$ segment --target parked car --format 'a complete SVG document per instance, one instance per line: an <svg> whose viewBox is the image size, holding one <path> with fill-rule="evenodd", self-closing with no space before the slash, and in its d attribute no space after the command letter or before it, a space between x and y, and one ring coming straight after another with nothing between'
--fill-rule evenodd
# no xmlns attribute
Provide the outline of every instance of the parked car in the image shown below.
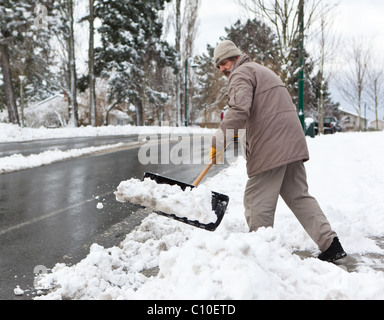
<svg viewBox="0 0 384 320"><path fill-rule="evenodd" d="M343 128L339 121L337 121L336 128L337 133L338 132L342 132L343 130Z"/></svg>
<svg viewBox="0 0 384 320"><path fill-rule="evenodd" d="M337 132L342 132L342 127L338 121L335 117L327 117L325 118L324 119L324 134L333 134Z"/></svg>
<svg viewBox="0 0 384 320"><path fill-rule="evenodd" d="M318 121L315 121L314 124L315 135L318 135L319 133L319 126Z"/></svg>

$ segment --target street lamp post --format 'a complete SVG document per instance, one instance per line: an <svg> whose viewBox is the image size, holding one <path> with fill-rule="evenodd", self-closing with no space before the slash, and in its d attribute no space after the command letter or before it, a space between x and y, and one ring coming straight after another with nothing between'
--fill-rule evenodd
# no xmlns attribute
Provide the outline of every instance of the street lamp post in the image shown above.
<svg viewBox="0 0 384 320"><path fill-rule="evenodd" d="M194 69L198 67L198 65L194 64L193 63L193 59L192 57L185 59L185 127L189 126L188 125L188 94L187 96L188 88L188 69L190 63L192 65L190 66Z"/></svg>

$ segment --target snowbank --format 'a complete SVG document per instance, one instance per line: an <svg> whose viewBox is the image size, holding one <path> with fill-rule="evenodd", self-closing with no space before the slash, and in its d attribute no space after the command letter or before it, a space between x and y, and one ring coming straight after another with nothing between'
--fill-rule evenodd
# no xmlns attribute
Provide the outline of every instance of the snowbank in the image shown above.
<svg viewBox="0 0 384 320"><path fill-rule="evenodd" d="M350 273L333 264L322 262L315 258L303 259L292 253L296 251L308 251L316 258L318 252L315 245L283 202L278 202L275 229L263 229L255 233L249 233L244 219L242 199L246 181L245 161L240 157L236 162L213 178L206 180L202 185L211 190L226 194L230 197L227 213L218 229L213 233L202 230L153 214L144 220L118 247L104 248L96 244L91 247L90 254L78 264L70 267L59 263L39 284L44 288L55 288L52 292L36 299L384 299L384 273L371 269L368 256L355 272ZM372 239L384 236L384 221L382 214L384 203L382 192L384 185L384 168L382 161L384 154L384 133L355 134L340 134L308 140L311 158L307 165L310 192L318 199L333 227L337 231L345 249L351 255L384 254L384 250ZM147 278L141 271L159 267L158 276Z"/></svg>
<svg viewBox="0 0 384 320"><path fill-rule="evenodd" d="M168 214L173 214L180 217L185 217L192 221L196 220L204 224L216 223L217 217L211 206L211 191L207 188L203 186L199 188L187 188L184 192L178 185L158 184L149 178L147 178L143 181L136 179L131 179L120 183L115 193L117 201L124 202L129 202L135 204L141 205L153 211L161 211Z"/></svg>
<svg viewBox="0 0 384 320"><path fill-rule="evenodd" d="M70 159L88 155L103 151L115 149L124 146L123 142L111 145L96 147L91 147L79 149L74 149L66 151L56 150L52 150L43 152L39 154L33 154L28 156L24 156L20 154L14 154L10 156L0 158L0 175L6 173L37 167L49 164L56 162Z"/></svg>
<svg viewBox="0 0 384 320"><path fill-rule="evenodd" d="M114 126L92 127L91 126L76 128L60 128L50 129L43 127L37 129L35 128L22 128L17 125L0 123L0 143L9 142L16 142L49 139L75 137L111 136L112 135L159 134L157 133L171 134L182 133L186 134L199 133L205 133L209 134L215 131L211 129L205 129L198 127L173 127L165 126L159 127L155 126L145 127L146 126L141 127L128 125L124 126Z"/></svg>

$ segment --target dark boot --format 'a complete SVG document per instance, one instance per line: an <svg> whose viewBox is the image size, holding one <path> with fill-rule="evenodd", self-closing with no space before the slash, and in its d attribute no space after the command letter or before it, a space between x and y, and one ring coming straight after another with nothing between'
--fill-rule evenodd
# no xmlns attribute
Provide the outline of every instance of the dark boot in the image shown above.
<svg viewBox="0 0 384 320"><path fill-rule="evenodd" d="M324 252L319 255L318 258L323 261L329 262L333 262L340 259L345 258L347 255L345 251L343 249L337 237L335 237L330 247Z"/></svg>

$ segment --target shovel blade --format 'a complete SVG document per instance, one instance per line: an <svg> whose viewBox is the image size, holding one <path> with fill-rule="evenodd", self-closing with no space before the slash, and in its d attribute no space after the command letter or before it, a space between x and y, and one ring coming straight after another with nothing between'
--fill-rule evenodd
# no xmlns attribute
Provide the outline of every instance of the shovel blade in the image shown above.
<svg viewBox="0 0 384 320"><path fill-rule="evenodd" d="M170 214L159 211L156 211L155 213L187 224L196 227L209 231L215 231L220 224L224 216L227 207L229 202L229 196L225 195L212 191L212 209L215 213L217 217L217 221L208 224L204 224L198 221L194 220L190 220L185 217L180 217L173 214ZM188 184L152 173L146 172L144 175L144 179L149 178L160 184L177 185L184 191L188 188L195 188L195 185Z"/></svg>

